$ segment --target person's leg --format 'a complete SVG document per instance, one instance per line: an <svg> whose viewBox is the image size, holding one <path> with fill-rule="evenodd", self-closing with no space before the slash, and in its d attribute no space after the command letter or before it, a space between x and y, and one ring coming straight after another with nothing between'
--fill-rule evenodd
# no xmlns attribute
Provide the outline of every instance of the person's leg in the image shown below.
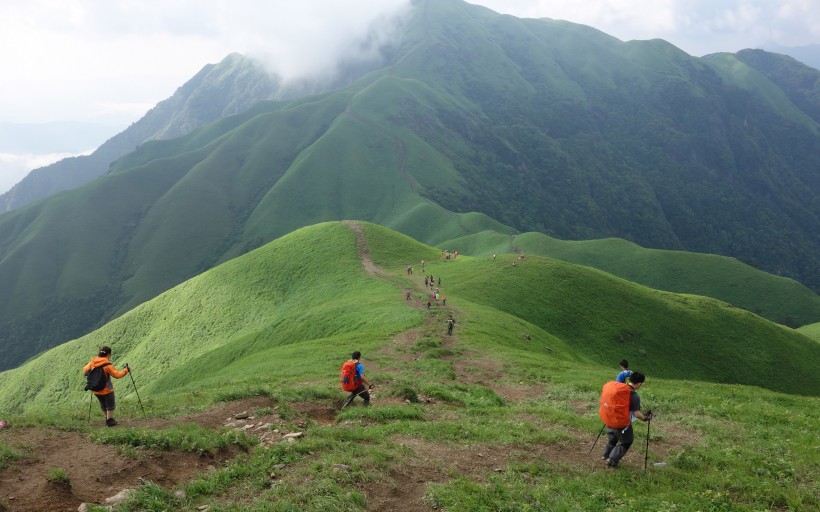
<svg viewBox="0 0 820 512"><path fill-rule="evenodd" d="M106 419L107 420L109 416L109 413L106 408L106 402L105 395L98 395L94 394L97 399L100 406L100 408L104 415Z"/></svg>
<svg viewBox="0 0 820 512"><path fill-rule="evenodd" d="M617 466L622 457L627 453L634 441L634 432L631 425L623 430L619 430L615 431L618 438L618 444L610 451L608 464L612 466Z"/></svg>
<svg viewBox="0 0 820 512"><path fill-rule="evenodd" d="M366 391L362 392L360 396L363 398L364 402L364 406L369 406L370 404L370 397L369 392L365 390ZM364 386L362 386L362 389L364 389Z"/></svg>
<svg viewBox="0 0 820 512"><path fill-rule="evenodd" d="M106 416L106 426L115 426L117 423L113 416L113 412L116 408L114 392L104 395L103 394L104 404L104 408Z"/></svg>
<svg viewBox="0 0 820 512"><path fill-rule="evenodd" d="M616 445L618 440L617 435L617 431L614 429L607 428L607 442L604 449L603 455L603 459L608 459L611 452Z"/></svg>

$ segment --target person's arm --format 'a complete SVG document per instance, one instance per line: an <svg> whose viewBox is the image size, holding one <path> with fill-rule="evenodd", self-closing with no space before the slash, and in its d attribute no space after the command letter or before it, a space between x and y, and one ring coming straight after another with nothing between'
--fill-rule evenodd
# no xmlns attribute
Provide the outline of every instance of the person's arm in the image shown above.
<svg viewBox="0 0 820 512"><path fill-rule="evenodd" d="M358 366L357 365L357 370L363 384L366 388L371 388L373 385L369 382L365 376L364 368L362 364L360 362Z"/></svg>
<svg viewBox="0 0 820 512"><path fill-rule="evenodd" d="M633 411L634 416L639 419L646 422L650 420L651 418L651 413L649 410L646 415L639 410L635 410L637 411Z"/></svg>
<svg viewBox="0 0 820 512"><path fill-rule="evenodd" d="M111 364L105 368L110 375L118 379L123 377L130 372L127 366L121 370L117 370L113 364Z"/></svg>

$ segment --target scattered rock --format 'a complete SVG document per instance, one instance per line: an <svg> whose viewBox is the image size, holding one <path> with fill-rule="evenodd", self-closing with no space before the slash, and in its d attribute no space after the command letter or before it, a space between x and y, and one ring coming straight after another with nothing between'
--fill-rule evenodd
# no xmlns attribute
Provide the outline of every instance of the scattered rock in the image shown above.
<svg viewBox="0 0 820 512"><path fill-rule="evenodd" d="M197 510L201 511L205 511L209 510L210 506L208 505L204 505L197 507Z"/></svg>
<svg viewBox="0 0 820 512"><path fill-rule="evenodd" d="M251 416L250 415L247 411L245 411L235 415L234 418L235 419L239 420L240 419L247 419Z"/></svg>
<svg viewBox="0 0 820 512"><path fill-rule="evenodd" d="M124 489L117 494L104 500L105 503L111 505L118 505L124 502L129 498L131 494L135 492L135 489Z"/></svg>
<svg viewBox="0 0 820 512"><path fill-rule="evenodd" d="M334 471L347 471L351 469L352 469L351 466L344 464L333 464L333 467L332 465Z"/></svg>
<svg viewBox="0 0 820 512"><path fill-rule="evenodd" d="M178 499L182 500L186 498L186 494L184 490L180 489L178 489L173 494L176 499Z"/></svg>
<svg viewBox="0 0 820 512"><path fill-rule="evenodd" d="M300 438L304 436L304 432L296 432L292 433L288 433L283 436L287 440Z"/></svg>
<svg viewBox="0 0 820 512"><path fill-rule="evenodd" d="M273 469L280 470L284 469L287 465L285 464L275 464L273 467Z"/></svg>

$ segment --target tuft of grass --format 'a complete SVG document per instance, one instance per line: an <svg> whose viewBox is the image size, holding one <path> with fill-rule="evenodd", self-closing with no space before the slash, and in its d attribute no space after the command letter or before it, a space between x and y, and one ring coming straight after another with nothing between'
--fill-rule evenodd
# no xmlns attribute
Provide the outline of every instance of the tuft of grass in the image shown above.
<svg viewBox="0 0 820 512"><path fill-rule="evenodd" d="M47 481L56 484L66 486L70 486L71 482L69 477L65 469L61 468L53 468L47 471L46 477Z"/></svg>
<svg viewBox="0 0 820 512"><path fill-rule="evenodd" d="M10 466L12 462L18 459L25 457L25 455L13 449L5 443L0 442L0 470L5 469Z"/></svg>
<svg viewBox="0 0 820 512"><path fill-rule="evenodd" d="M425 420L424 410L418 406L412 405L410 406L392 406L370 407L347 407L337 415L337 419L344 420L358 419L384 423L392 421L413 420Z"/></svg>
<svg viewBox="0 0 820 512"><path fill-rule="evenodd" d="M214 454L231 446L238 446L246 450L255 445L258 441L244 433L231 430L219 432L203 428L193 424L177 426L163 430L141 429L104 429L91 434L91 440L96 443L103 444L123 445L161 450L177 450L203 454Z"/></svg>

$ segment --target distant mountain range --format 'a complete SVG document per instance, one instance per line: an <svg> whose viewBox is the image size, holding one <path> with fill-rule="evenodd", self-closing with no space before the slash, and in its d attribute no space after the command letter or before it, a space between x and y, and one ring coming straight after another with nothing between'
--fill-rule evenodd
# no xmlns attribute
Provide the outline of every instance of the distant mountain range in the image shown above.
<svg viewBox="0 0 820 512"><path fill-rule="evenodd" d="M695 58L660 40L623 42L588 27L560 21L516 19L456 0L417 1L399 41L382 49L383 62L349 70L338 82L285 89L254 63L236 54L204 70L143 118L88 157L61 162L59 172L48 168L3 196L6 212L0 221L0 351L4 367L12 367L37 352L83 334L193 276L299 228L324 221L356 218L382 224L434 246L487 230L505 234L534 231L565 239L622 238L649 247L728 255L775 274L792 277L815 289L820 286L820 72L789 58L757 50ZM809 314L795 324L818 321ZM68 191L34 203L58 190Z"/></svg>

